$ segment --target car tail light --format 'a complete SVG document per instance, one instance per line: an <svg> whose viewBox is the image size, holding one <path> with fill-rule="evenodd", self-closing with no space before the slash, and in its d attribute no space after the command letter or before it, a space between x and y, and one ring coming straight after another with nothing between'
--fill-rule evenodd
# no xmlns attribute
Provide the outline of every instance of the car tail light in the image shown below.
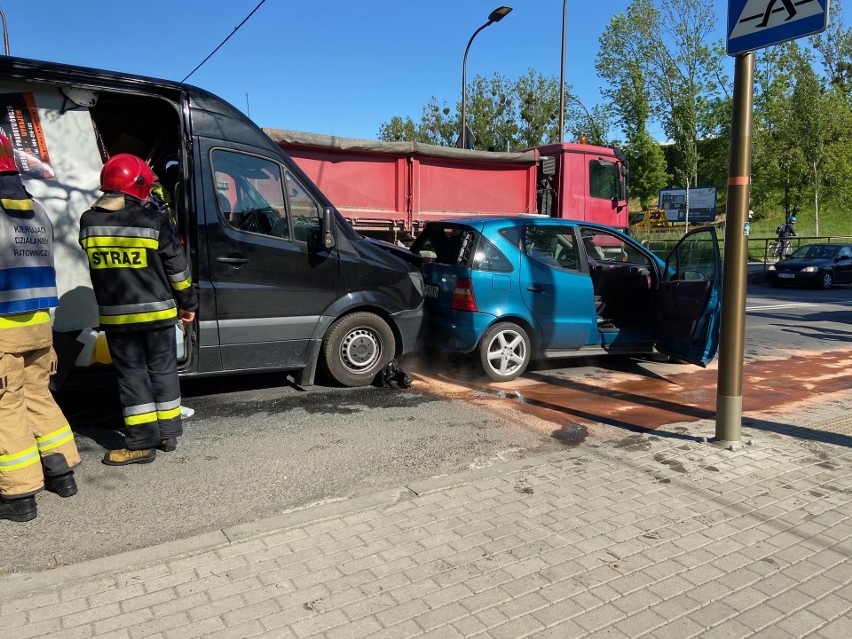
<svg viewBox="0 0 852 639"><path fill-rule="evenodd" d="M459 279L456 283L453 293L451 307L453 310L464 311L477 311L477 309L472 287L472 283L470 279Z"/></svg>

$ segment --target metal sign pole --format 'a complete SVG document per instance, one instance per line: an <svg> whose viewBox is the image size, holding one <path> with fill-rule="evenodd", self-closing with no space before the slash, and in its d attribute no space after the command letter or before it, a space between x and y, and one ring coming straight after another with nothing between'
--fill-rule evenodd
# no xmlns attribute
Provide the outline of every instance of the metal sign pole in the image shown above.
<svg viewBox="0 0 852 639"><path fill-rule="evenodd" d="M721 331L717 391L717 405L715 437L712 443L726 448L739 444L741 437L746 290L747 286L747 229L750 189L752 139L754 52L736 55L734 85L725 234Z"/></svg>

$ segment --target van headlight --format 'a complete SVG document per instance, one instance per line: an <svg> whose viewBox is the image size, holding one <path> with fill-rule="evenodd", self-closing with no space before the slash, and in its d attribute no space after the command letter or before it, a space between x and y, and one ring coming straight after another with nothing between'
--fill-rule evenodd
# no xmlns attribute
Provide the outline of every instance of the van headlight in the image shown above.
<svg viewBox="0 0 852 639"><path fill-rule="evenodd" d="M424 279L423 274L419 271L409 271L408 274L412 282L415 289L421 297L424 297L425 287Z"/></svg>

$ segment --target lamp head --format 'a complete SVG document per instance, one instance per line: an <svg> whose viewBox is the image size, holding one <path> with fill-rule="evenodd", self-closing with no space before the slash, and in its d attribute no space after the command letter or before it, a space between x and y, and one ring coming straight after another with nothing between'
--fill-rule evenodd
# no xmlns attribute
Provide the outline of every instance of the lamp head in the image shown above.
<svg viewBox="0 0 852 639"><path fill-rule="evenodd" d="M490 13L488 17L488 22L498 22L512 11L512 8L507 6L501 6Z"/></svg>

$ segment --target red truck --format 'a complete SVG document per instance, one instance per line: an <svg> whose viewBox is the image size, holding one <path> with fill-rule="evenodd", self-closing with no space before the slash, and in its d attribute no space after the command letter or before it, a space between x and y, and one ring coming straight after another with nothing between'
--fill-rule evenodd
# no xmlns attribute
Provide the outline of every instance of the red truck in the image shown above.
<svg viewBox="0 0 852 639"><path fill-rule="evenodd" d="M627 188L627 169L624 154L616 148L571 143L549 144L518 152L491 152L442 147L415 142L382 142L276 129L263 129L292 158L357 230L367 236L390 241L407 241L416 236L426 222L479 215L512 215L532 213L597 222L623 230L628 227Z"/></svg>

